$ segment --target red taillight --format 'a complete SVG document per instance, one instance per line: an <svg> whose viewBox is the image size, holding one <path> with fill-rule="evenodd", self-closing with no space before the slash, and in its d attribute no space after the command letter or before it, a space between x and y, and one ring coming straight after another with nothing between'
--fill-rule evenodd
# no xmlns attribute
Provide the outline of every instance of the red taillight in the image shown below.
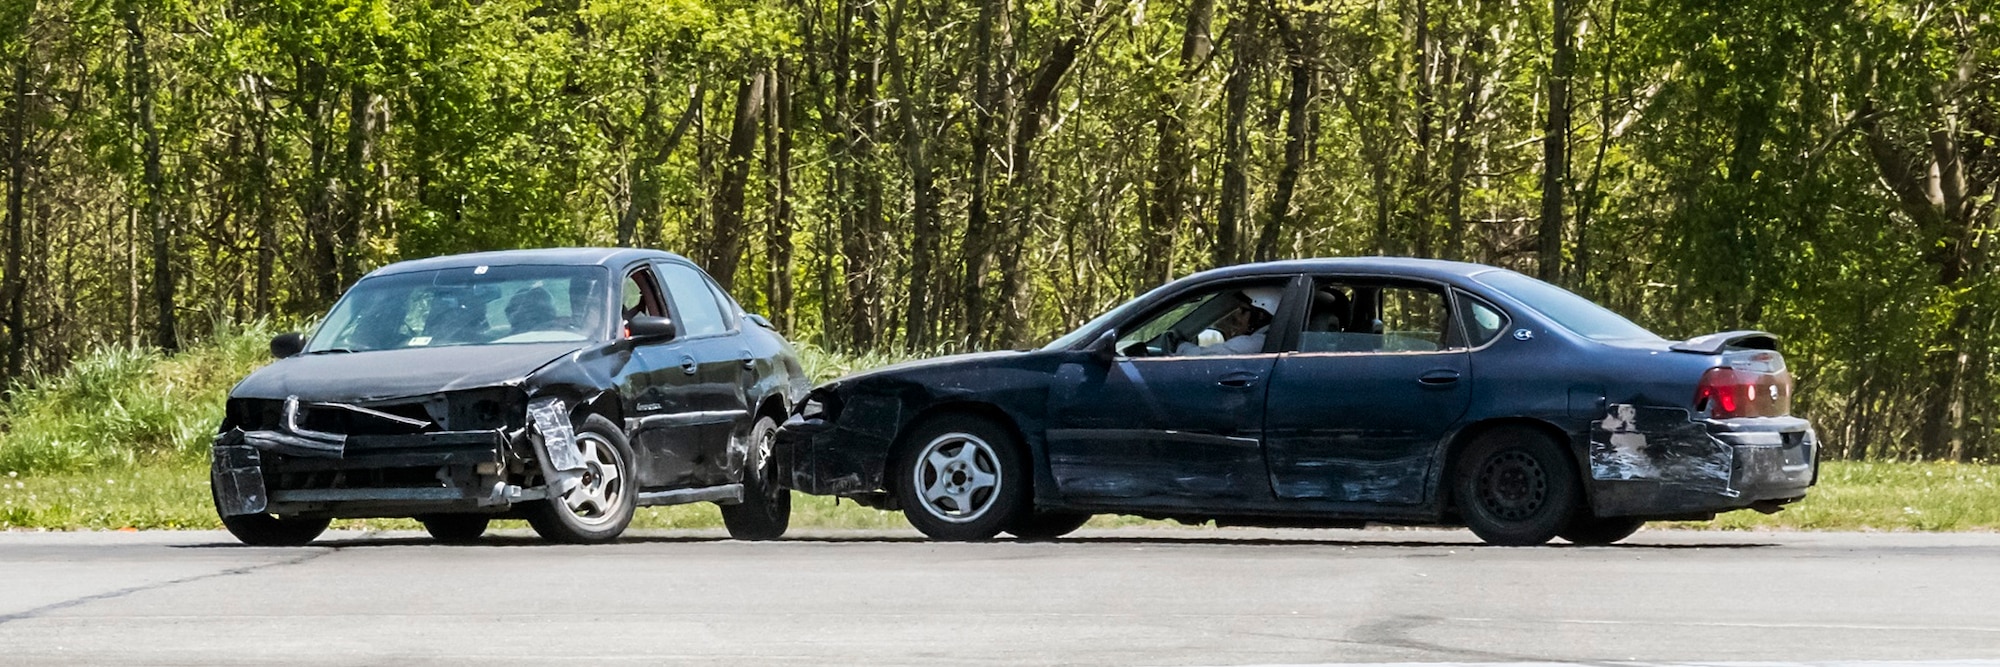
<svg viewBox="0 0 2000 667"><path fill-rule="evenodd" d="M1782 416L1789 415L1792 389L1792 381L1788 372L1763 373L1727 368L1712 368L1705 373L1698 384L1694 399L1694 407L1699 412L1705 411L1710 419Z"/></svg>

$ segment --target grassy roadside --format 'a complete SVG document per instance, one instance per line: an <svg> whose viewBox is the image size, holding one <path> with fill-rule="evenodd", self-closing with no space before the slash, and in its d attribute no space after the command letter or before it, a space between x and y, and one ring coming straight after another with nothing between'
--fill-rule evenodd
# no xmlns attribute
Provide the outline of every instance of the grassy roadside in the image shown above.
<svg viewBox="0 0 2000 667"><path fill-rule="evenodd" d="M1683 522L1666 525L1686 529L1742 530L2000 531L2000 466L1921 463L1870 463L1828 462L1820 483L1806 500L1772 516L1741 510L1708 522ZM193 529L220 528L208 499L206 469L192 465L103 467L89 472L0 477L0 529L110 530L127 529ZM798 528L907 529L900 513L883 512L823 497L796 496L793 525ZM640 528L685 529L721 527L719 514L712 504L641 509L633 526ZM417 528L411 521L342 521L346 527ZM1125 517L1100 517L1094 525L1176 524Z"/></svg>
<svg viewBox="0 0 2000 667"><path fill-rule="evenodd" d="M260 324L243 327L221 327L202 343L170 359L148 351L109 348L87 355L58 377L38 378L31 389L15 389L0 406L0 529L186 529L219 527L208 497L206 463L207 445L229 386L269 359L265 344L277 328ZM1806 501L1774 516L1738 511L1709 522L1672 524L1692 529L1903 530L1927 531L2000 530L2000 466L1917 463L1827 463L1819 486ZM826 498L798 496L793 525L803 528L907 528L901 516ZM801 345L801 362L815 382L902 360L895 355L839 355ZM713 505L641 509L634 525L641 528L713 528L721 525ZM389 528L416 528L410 521L365 521L344 525ZM1095 526L1157 523L1129 517L1099 517Z"/></svg>

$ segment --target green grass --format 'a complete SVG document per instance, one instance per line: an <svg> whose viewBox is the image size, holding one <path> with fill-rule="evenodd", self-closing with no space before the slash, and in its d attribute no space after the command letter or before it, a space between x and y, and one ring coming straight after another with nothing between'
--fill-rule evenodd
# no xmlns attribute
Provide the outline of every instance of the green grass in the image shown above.
<svg viewBox="0 0 2000 667"><path fill-rule="evenodd" d="M1868 463L1828 462L1820 482L1807 499L1773 516L1745 510L1726 514L1713 521L1664 524L1682 529L1765 530L2000 531L2000 466L1921 463ZM119 466L84 472L26 476L0 476L0 529L193 529L220 528L208 498L206 468L191 464L144 466ZM909 529L900 513L875 510L831 498L795 495L793 527L803 529ZM708 529L722 526L717 508L705 504L641 509L633 524L636 529ZM417 529L417 523L406 520L341 521L338 526L386 529ZM1178 525L1109 515L1093 521L1093 526Z"/></svg>
<svg viewBox="0 0 2000 667"><path fill-rule="evenodd" d="M276 329L262 322L245 327L223 327L199 345L169 359L152 350L123 347L99 348L84 355L60 375L31 377L10 391L0 415L0 474L55 474L150 465L187 465L204 461L229 388L252 370L269 361L268 342Z"/></svg>
<svg viewBox="0 0 2000 667"><path fill-rule="evenodd" d="M2000 531L2000 465L1890 462L1827 462L1822 469L1819 484L1810 491L1807 498L1772 516L1744 510L1725 514L1712 521L1670 524L1679 527L1737 530L1787 529L1796 530L1973 531Z"/></svg>

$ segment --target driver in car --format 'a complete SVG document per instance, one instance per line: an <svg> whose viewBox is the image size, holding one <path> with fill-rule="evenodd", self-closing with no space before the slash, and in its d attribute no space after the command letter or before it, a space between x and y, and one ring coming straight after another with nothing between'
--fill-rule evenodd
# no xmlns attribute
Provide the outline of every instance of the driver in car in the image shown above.
<svg viewBox="0 0 2000 667"><path fill-rule="evenodd" d="M1263 351L1268 330L1275 317L1281 294L1279 288L1251 288L1240 291L1236 296L1242 303L1200 333L1197 341L1181 343L1176 350L1177 355L1186 356L1209 355L1239 355L1258 354Z"/></svg>

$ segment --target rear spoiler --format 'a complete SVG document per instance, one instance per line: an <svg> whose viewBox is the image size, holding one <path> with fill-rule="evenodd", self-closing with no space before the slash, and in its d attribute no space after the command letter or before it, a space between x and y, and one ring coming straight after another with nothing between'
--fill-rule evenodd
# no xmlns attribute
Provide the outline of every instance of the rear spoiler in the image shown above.
<svg viewBox="0 0 2000 667"><path fill-rule="evenodd" d="M1746 330L1739 330L1710 334L1696 337L1671 345L1669 349L1682 352L1713 355L1721 353L1729 348L1748 349L1777 350L1779 339L1777 335L1762 331Z"/></svg>

